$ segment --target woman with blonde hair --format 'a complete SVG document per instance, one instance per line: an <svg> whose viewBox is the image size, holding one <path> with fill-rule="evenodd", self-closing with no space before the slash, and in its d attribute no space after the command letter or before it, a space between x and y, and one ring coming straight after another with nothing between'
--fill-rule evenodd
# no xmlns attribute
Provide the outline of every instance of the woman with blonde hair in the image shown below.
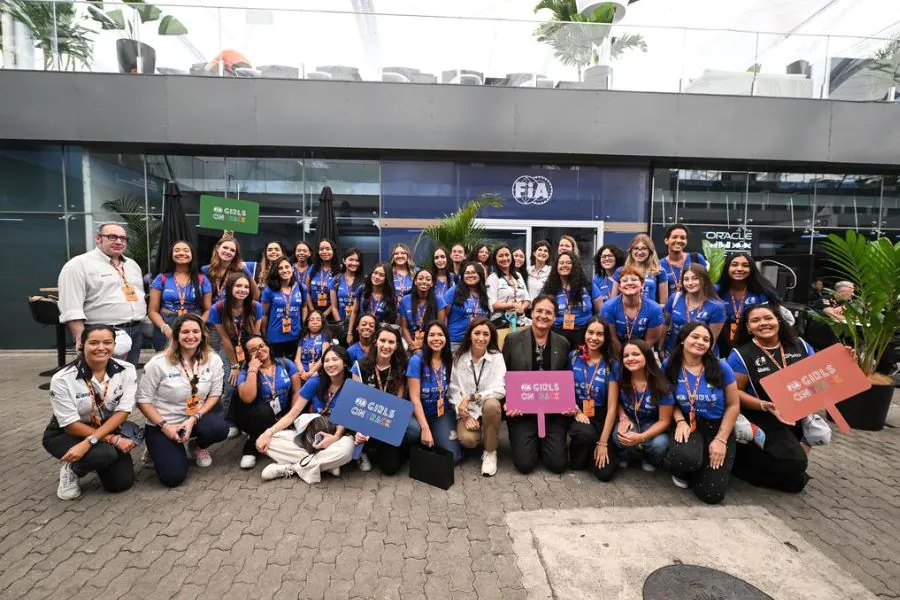
<svg viewBox="0 0 900 600"><path fill-rule="evenodd" d="M246 263L242 260L238 241L231 234L226 232L216 244L212 253L209 264L201 267L201 271L210 281L213 293L212 300L217 301L225 299L225 285L230 275L238 273L246 274L251 283L251 291L254 299L258 298L259 292L254 280L253 275L256 267L256 263ZM215 337L212 343L215 347Z"/></svg>
<svg viewBox="0 0 900 600"><path fill-rule="evenodd" d="M640 233L636 235L631 241L628 247L624 267L632 267L638 270L644 277L642 296L665 307L669 295L668 276L662 268L652 240L647 234ZM613 275L615 283L611 297L619 293L618 281L620 276L621 266Z"/></svg>

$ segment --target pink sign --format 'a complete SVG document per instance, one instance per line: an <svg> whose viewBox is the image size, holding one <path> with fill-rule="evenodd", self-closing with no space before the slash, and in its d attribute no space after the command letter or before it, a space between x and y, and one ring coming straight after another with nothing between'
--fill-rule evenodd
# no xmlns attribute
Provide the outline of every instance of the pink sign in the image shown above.
<svg viewBox="0 0 900 600"><path fill-rule="evenodd" d="M527 414L537 414L538 434L542 439L546 435L544 414L559 414L573 410L577 407L574 388L574 380L572 371L508 371L506 377L506 407L510 410L517 410Z"/></svg>

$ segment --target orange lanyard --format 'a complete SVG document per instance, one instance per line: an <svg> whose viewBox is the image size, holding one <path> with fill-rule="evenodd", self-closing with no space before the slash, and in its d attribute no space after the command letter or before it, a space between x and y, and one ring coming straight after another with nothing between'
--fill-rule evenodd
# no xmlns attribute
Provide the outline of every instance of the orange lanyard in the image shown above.
<svg viewBox="0 0 900 600"><path fill-rule="evenodd" d="M570 289L570 285L562 286L563 294L565 301L566 306L565 307L565 312L568 314L573 314L573 311L570 305L570 299L569 295Z"/></svg>
<svg viewBox="0 0 900 600"><path fill-rule="evenodd" d="M443 363L439 370L436 373L432 368L432 371L435 377L438 391L438 400L442 399L444 395L444 380L446 371Z"/></svg>
<svg viewBox="0 0 900 600"><path fill-rule="evenodd" d="M685 294L685 306L687 315L687 319L688 323L695 321L694 314L702 310L702 309L705 304L705 299L695 308L691 310L689 298Z"/></svg>
<svg viewBox="0 0 900 600"><path fill-rule="evenodd" d="M380 372L379 368L375 364L374 368L377 387L380 391L387 392L386 387L390 380L391 367L388 368L387 381L383 383L381 379Z"/></svg>
<svg viewBox="0 0 900 600"><path fill-rule="evenodd" d="M702 375L703 377L704 367L702 366L699 374L697 376L693 388L691 387L686 369L682 366L681 370L684 384L686 389L690 406L689 421L691 431L696 430L695 403L697 398Z"/></svg>
<svg viewBox="0 0 900 600"><path fill-rule="evenodd" d="M746 296L746 289L743 294L739 297L740 305L740 311L738 308L738 303L735 302L735 298L738 297L733 293L729 294L732 307L735 318L735 321L739 321L744 311L744 304Z"/></svg>
<svg viewBox="0 0 900 600"><path fill-rule="evenodd" d="M669 271L675 284L676 290L681 291L681 284L679 275L676 274L672 261L668 260L667 262ZM682 257L681 265L678 265L681 273L683 272L685 261L686 263L686 257Z"/></svg>
<svg viewBox="0 0 900 600"><path fill-rule="evenodd" d="M186 301L187 291L190 286L190 281L184 287L180 286L174 273L173 274L173 280L175 284L176 292L178 296L180 309L183 311L185 306Z"/></svg>
<svg viewBox="0 0 900 600"><path fill-rule="evenodd" d="M777 349L780 353L781 360L780 364L773 355L765 348L754 338L753 341L755 345L757 345L776 368L777 369L782 369L788 367L786 360L783 347L780 343L777 347Z"/></svg>
<svg viewBox="0 0 900 600"><path fill-rule="evenodd" d="M277 366L274 366L273 373L271 379L262 371L260 369L259 373L263 381L263 386L268 389L270 399L275 399L277 396Z"/></svg>
<svg viewBox="0 0 900 600"><path fill-rule="evenodd" d="M284 318L290 318L291 300L293 293L294 289L293 285L291 289L286 295L282 290L281 294L284 300L285 304L284 314Z"/></svg>
<svg viewBox="0 0 900 600"><path fill-rule="evenodd" d="M626 329L626 340L632 339L633 333L636 327L639 320L640 312L642 305L642 298L641 296L639 303L636 314L633 320L629 324L629 319L627 315L627 310L625 307L623 301L623 313L625 321Z"/></svg>
<svg viewBox="0 0 900 600"><path fill-rule="evenodd" d="M588 378L586 366L589 363L585 360L581 368L584 379L584 382L587 388L587 398L597 400L592 397L594 386L593 384L597 374L604 363L602 357L598 362L597 366L594 369L589 380Z"/></svg>
<svg viewBox="0 0 900 600"><path fill-rule="evenodd" d="M636 389L632 388L633 408L635 423L640 432L639 413L639 409L643 403L645 398L647 394L648 388L644 389L639 396Z"/></svg>
<svg viewBox="0 0 900 600"><path fill-rule="evenodd" d="M103 389L102 399L95 388L92 379L87 379L87 386L92 398L91 421L95 428L100 426L102 424L101 417L101 408L105 408L105 403L108 395L111 376L107 373L105 383Z"/></svg>
<svg viewBox="0 0 900 600"><path fill-rule="evenodd" d="M195 388L199 380L199 361L195 361L193 365L189 369L187 364L182 360L180 362L180 367L184 375L188 380L192 387Z"/></svg>
<svg viewBox="0 0 900 600"><path fill-rule="evenodd" d="M420 301L417 308L417 315L416 322L414 323L419 331L423 331L425 323L424 322L425 314L427 309L427 305L426 301Z"/></svg>
<svg viewBox="0 0 900 600"><path fill-rule="evenodd" d="M118 273L123 284L124 285L128 285L126 274L124 266L120 263L119 265L113 265L110 263Z"/></svg>

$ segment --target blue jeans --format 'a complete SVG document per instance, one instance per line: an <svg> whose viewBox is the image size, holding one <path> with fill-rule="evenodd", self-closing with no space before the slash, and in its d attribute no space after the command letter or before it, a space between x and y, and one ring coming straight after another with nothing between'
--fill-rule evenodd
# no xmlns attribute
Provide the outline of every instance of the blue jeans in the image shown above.
<svg viewBox="0 0 900 600"><path fill-rule="evenodd" d="M211 347L215 350L222 360L224 372L223 391L220 401L216 404L214 411L224 418L227 424L231 426L233 420L233 412L231 409L232 400L235 393L235 387L231 385L229 378L231 370L231 363L226 353L223 348L221 338L213 325L209 329L209 342Z"/></svg>
<svg viewBox="0 0 900 600"><path fill-rule="evenodd" d="M455 411L451 409L445 411L442 417L427 417L427 421L436 445L453 453L455 463L459 463L462 457L462 448L457 438L456 429L457 421ZM413 414L406 431L405 440L406 444L419 444L421 437L421 428Z"/></svg>
<svg viewBox="0 0 900 600"><path fill-rule="evenodd" d="M145 430L145 436L149 453L154 465L159 481L168 487L174 487L180 485L187 476L189 460L185 453L183 445L166 437L159 427L148 425ZM215 443L223 441L227 438L228 427L219 415L212 412L203 416L199 422L193 427L192 435L197 447L205 449Z"/></svg>
<svg viewBox="0 0 900 600"><path fill-rule="evenodd" d="M627 460L629 452L633 450L642 453L643 459L655 466L660 466L667 453L669 445L669 435L665 431L653 437L652 439L637 446L629 447L624 447L620 444L615 429L612 436L613 443L619 450L619 460ZM655 421L644 424L642 422L641 427L631 421L634 432L642 433L654 425Z"/></svg>
<svg viewBox="0 0 900 600"><path fill-rule="evenodd" d="M143 324L139 322L137 325L126 327L119 327L123 330L132 338L132 347L126 356L125 360L136 367L139 364L141 348L143 343Z"/></svg>

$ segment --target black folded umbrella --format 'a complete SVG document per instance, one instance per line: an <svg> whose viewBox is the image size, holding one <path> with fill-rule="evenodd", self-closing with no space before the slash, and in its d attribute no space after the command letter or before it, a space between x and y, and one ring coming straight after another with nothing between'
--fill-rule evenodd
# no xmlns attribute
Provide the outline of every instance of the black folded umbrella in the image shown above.
<svg viewBox="0 0 900 600"><path fill-rule="evenodd" d="M319 199L319 208L316 227L317 233L317 245L323 239L329 239L334 242L335 247L339 247L339 237L337 224L334 209L334 199L332 190L329 186L325 186L322 190Z"/></svg>
<svg viewBox="0 0 900 600"><path fill-rule="evenodd" d="M167 181L165 188L162 225L156 253L151 265L151 274L154 276L162 271L167 261L167 254L170 250L173 243L180 240L189 241L196 249L196 241L194 237L194 231L188 225L181 201L181 193L176 181Z"/></svg>

